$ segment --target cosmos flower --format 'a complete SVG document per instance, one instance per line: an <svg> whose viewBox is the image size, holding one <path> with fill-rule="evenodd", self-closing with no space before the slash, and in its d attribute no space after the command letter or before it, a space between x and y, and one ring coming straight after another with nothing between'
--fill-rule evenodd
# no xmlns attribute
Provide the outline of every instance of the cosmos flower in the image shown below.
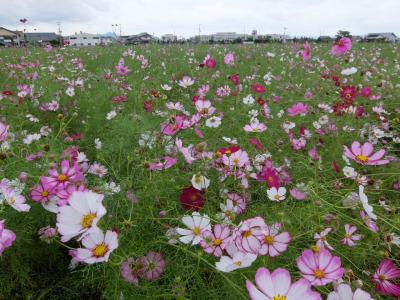
<svg viewBox="0 0 400 300"><path fill-rule="evenodd" d="M235 55L231 52L227 53L224 57L224 63L229 66L233 66L235 62Z"/></svg>
<svg viewBox="0 0 400 300"><path fill-rule="evenodd" d="M266 92L266 88L259 83L256 83L251 86L252 91L259 94L264 94Z"/></svg>
<svg viewBox="0 0 400 300"><path fill-rule="evenodd" d="M8 204L16 210L20 212L27 212L31 209L30 205L26 204L26 200L24 196L19 193L18 191L11 187L7 187L3 192L4 199L7 204Z"/></svg>
<svg viewBox="0 0 400 300"><path fill-rule="evenodd" d="M223 272L230 272L237 269L246 268L252 265L252 264L257 258L257 254L239 251L237 247L233 244L229 244L226 248L226 252L227 252L229 256L224 255L220 259L220 261L216 263L216 269Z"/></svg>
<svg viewBox="0 0 400 300"><path fill-rule="evenodd" d="M332 291L328 296L327 300L373 300L369 293L366 292L359 288L356 289L354 293L353 292L350 285L344 283L340 283L335 289L335 291Z"/></svg>
<svg viewBox="0 0 400 300"><path fill-rule="evenodd" d="M286 269L278 268L271 273L268 269L262 267L257 270L255 277L256 287L250 280L246 280L246 286L251 300L297 300L301 299L314 300L322 300L322 299L319 293L312 291L310 283L306 279L301 279L293 283L292 284L290 273Z"/></svg>
<svg viewBox="0 0 400 300"><path fill-rule="evenodd" d="M183 189L180 196L180 201L183 208L188 210L197 211L204 207L205 199L203 195L204 192L195 188L192 186L189 187L183 188Z"/></svg>
<svg viewBox="0 0 400 300"><path fill-rule="evenodd" d="M267 190L267 193L268 197L271 201L275 201L277 202L285 200L286 196L286 189L285 187L281 187L277 188L274 186Z"/></svg>
<svg viewBox="0 0 400 300"><path fill-rule="evenodd" d="M202 190L207 189L210 183L210 180L204 176L202 175L196 174L194 175L193 176L191 180L192 184L192 185L194 188L201 191Z"/></svg>
<svg viewBox="0 0 400 300"><path fill-rule="evenodd" d="M218 257L222 256L222 252L231 242L232 237L231 236L231 231L229 227L225 225L217 224L213 226L213 230L206 230L202 232L203 240L199 241L201 246L206 253L211 254Z"/></svg>
<svg viewBox="0 0 400 300"><path fill-rule="evenodd" d="M96 225L99 219L106 214L106 210L102 204L104 196L90 191L80 192L82 191L74 191L69 198L68 205L60 206L57 216L57 228L61 236L61 241L66 242L74 237L87 232L96 227Z"/></svg>
<svg viewBox="0 0 400 300"><path fill-rule="evenodd" d="M333 250L333 247L329 244L327 240L327 236L332 230L332 228L328 227L321 232L314 235L314 239L317 240L317 247L322 248L326 248L330 250Z"/></svg>
<svg viewBox="0 0 400 300"><path fill-rule="evenodd" d="M342 244L352 247L356 246L356 242L360 240L363 237L359 234L353 234L357 231L357 227L349 224L345 224L345 235L343 239L341 241Z"/></svg>
<svg viewBox="0 0 400 300"><path fill-rule="evenodd" d="M372 277L372 280L375 284L375 290L379 293L385 295L396 297L400 297L400 285L394 281L400 278L400 268L396 267L393 261L389 259L383 259L380 263Z"/></svg>
<svg viewBox="0 0 400 300"><path fill-rule="evenodd" d="M2 142L6 140L7 139L7 135L9 127L9 126L1 122L0 123L0 142Z"/></svg>
<svg viewBox="0 0 400 300"><path fill-rule="evenodd" d="M182 217L182 221L187 228L188 229L181 228L177 228L176 231L181 237L178 238L182 243L187 244L191 243L191 245L196 245L200 243L203 238L202 233L207 230L211 230L210 220L207 215L201 215L197 212L193 212L191 216L187 215Z"/></svg>
<svg viewBox="0 0 400 300"><path fill-rule="evenodd" d="M190 86L192 86L194 84L194 80L192 79L188 76L184 76L179 82L178 85L186 89L187 88Z"/></svg>
<svg viewBox="0 0 400 300"><path fill-rule="evenodd" d="M265 255L273 257L277 256L286 251L291 240L291 235L287 232L280 232L283 224L277 223L270 225L265 225L263 228L263 235L261 241L262 244L259 250L258 255Z"/></svg>
<svg viewBox="0 0 400 300"><path fill-rule="evenodd" d="M293 117L298 115L305 116L308 112L308 106L303 103L299 102L290 107L287 111L288 111L288 116Z"/></svg>
<svg viewBox="0 0 400 300"><path fill-rule="evenodd" d="M213 116L209 118L206 121L206 126L212 128L216 128L220 126L221 124L221 118L216 116Z"/></svg>
<svg viewBox="0 0 400 300"><path fill-rule="evenodd" d="M306 41L303 46L303 50L301 52L302 56L304 61L309 61L311 57L311 48L310 44Z"/></svg>
<svg viewBox="0 0 400 300"><path fill-rule="evenodd" d="M91 264L102 262L107 262L109 258L110 253L118 247L118 234L114 231L108 230L105 235L100 229L96 227L82 239L82 245L86 248L80 248L76 249L76 254L75 258L80 262Z"/></svg>
<svg viewBox="0 0 400 300"><path fill-rule="evenodd" d="M1 220L0 223L0 257L3 253L5 249L6 250L7 248L11 247L16 238L16 236L14 232L8 229L6 229L4 224L5 222L5 220Z"/></svg>
<svg viewBox="0 0 400 300"><path fill-rule="evenodd" d="M385 154L385 150L382 149L372 154L374 150L374 145L369 142L367 142L362 145L357 141L354 141L352 144L350 149L346 146L344 146L344 155L359 164L364 165L379 165L388 164L390 161L387 159L382 159Z"/></svg>
<svg viewBox="0 0 400 300"><path fill-rule="evenodd" d="M252 132L259 133L264 132L267 128L267 126L265 124L261 123L250 123L252 124L248 124L243 127L244 131L248 132Z"/></svg>
<svg viewBox="0 0 400 300"><path fill-rule="evenodd" d="M242 167L247 164L249 163L249 157L246 151L239 149L239 150L229 155L228 154L224 154L222 157L222 162L226 165L232 167Z"/></svg>
<svg viewBox="0 0 400 300"><path fill-rule="evenodd" d="M341 261L339 257L333 256L329 251L325 249L321 249L316 253L309 249L303 251L301 255L296 259L297 264L302 276L309 281L312 285L317 286L321 286L337 280L343 276L345 269L341 267Z"/></svg>
<svg viewBox="0 0 400 300"><path fill-rule="evenodd" d="M158 279L164 271L165 270L166 264L164 257L160 253L152 251L149 251L141 260L143 267L141 275L145 280L152 281Z"/></svg>
<svg viewBox="0 0 400 300"><path fill-rule="evenodd" d="M138 287L139 279L142 275L144 271L143 268L143 261L142 257L138 258L129 257L128 259L121 264L121 274L124 279L128 282Z"/></svg>
<svg viewBox="0 0 400 300"><path fill-rule="evenodd" d="M263 228L264 229L266 225L264 219L261 217L255 217L246 220L240 223L238 227L234 230L233 234L233 238L237 247L241 252L245 252L249 253L258 254L262 244L261 241L264 236Z"/></svg>
<svg viewBox="0 0 400 300"><path fill-rule="evenodd" d="M343 37L341 38L333 44L331 51L331 54L335 56L340 56L347 53L352 47L352 43L350 38L346 37Z"/></svg>

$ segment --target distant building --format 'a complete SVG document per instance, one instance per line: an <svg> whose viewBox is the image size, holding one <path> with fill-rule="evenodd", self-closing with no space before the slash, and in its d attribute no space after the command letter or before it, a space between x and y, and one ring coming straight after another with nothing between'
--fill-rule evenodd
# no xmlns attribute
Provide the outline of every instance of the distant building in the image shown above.
<svg viewBox="0 0 400 300"><path fill-rule="evenodd" d="M177 42L178 39L176 35L174 34L166 34L161 37L161 38L163 42L171 43L176 42Z"/></svg>
<svg viewBox="0 0 400 300"><path fill-rule="evenodd" d="M362 36L357 35L353 35L351 38L352 41L355 42L359 42L363 40Z"/></svg>
<svg viewBox="0 0 400 300"><path fill-rule="evenodd" d="M142 33L128 36L121 39L122 42L126 44L141 44L153 42L157 40L154 36L151 35L146 32L144 32Z"/></svg>
<svg viewBox="0 0 400 300"><path fill-rule="evenodd" d="M106 45L112 43L114 40L114 38L110 36L105 36L98 34L94 34L79 32L81 33L76 33L72 35L65 37L65 41L71 46L89 46Z"/></svg>
<svg viewBox="0 0 400 300"><path fill-rule="evenodd" d="M29 43L36 44L44 44L57 41L58 42L60 38L56 33L52 32L33 32L31 33L25 33L25 41Z"/></svg>
<svg viewBox="0 0 400 300"><path fill-rule="evenodd" d="M9 45L20 45L24 40L24 36L23 32L19 31L14 31L7 29L3 27L0 27L0 45L6 46Z"/></svg>
<svg viewBox="0 0 400 300"><path fill-rule="evenodd" d="M246 37L242 34L238 34L235 32L219 32L217 33L212 35L215 42L231 42L236 40L245 38Z"/></svg>
<svg viewBox="0 0 400 300"><path fill-rule="evenodd" d="M388 32L384 33L370 33L365 36L364 40L369 42L374 41L382 41L391 42L395 42L399 39L397 37L394 33Z"/></svg>

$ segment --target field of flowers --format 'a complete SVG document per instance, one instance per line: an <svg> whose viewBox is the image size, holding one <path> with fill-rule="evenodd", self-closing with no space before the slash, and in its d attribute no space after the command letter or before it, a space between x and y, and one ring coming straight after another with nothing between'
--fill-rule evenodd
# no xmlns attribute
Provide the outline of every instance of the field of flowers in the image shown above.
<svg viewBox="0 0 400 300"><path fill-rule="evenodd" d="M400 137L400 46L393 44L352 44L349 39L343 38L334 44L204 45L147 45L124 47L0 49L0 299L193 299L346 300L395 299L400 297L400 174L399 163Z"/></svg>

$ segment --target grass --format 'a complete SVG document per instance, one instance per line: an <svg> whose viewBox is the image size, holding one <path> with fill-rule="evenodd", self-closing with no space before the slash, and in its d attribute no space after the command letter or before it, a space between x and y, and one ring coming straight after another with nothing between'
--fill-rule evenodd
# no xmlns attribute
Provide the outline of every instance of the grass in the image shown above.
<svg viewBox="0 0 400 300"><path fill-rule="evenodd" d="M354 127L356 131L324 137L325 145L318 150L322 158L322 163L311 161L306 151L294 152L281 126L286 116L265 121L268 131L258 134L246 134L241 128L248 123L248 108L242 104L242 98L250 93L249 85L245 84L243 92L212 103L225 115L219 128L201 127L210 152L226 145L222 136L235 137L252 158L259 152L247 144L248 137L257 137L264 145L275 163L284 164L285 158L291 161L290 173L294 183L303 182L311 189L307 201L296 201L290 198L280 203L268 201L265 185L252 180L248 192L250 200L246 212L236 222L259 215L269 223L282 222L293 238L287 252L275 258L259 257L251 267L223 274L214 268L216 259L205 254L200 247L168 244L165 233L168 228L180 226L180 219L185 213L179 202L180 190L189 185L192 175L200 171L212 180L206 194L207 202L201 212L213 217L219 210L222 189L241 192L238 182L231 179L219 183L219 174L200 161L188 166L181 156L174 168L152 173L144 167L145 163L165 155L165 142L158 140L152 149L139 147L138 140L143 132L157 132L165 118L143 111L143 102L151 97L151 91L158 91L162 96L154 99L155 109L165 111L164 104L168 101L179 101L192 111L190 104L198 86L208 81L213 95L216 87L229 84L228 76L238 72L242 78L255 74L255 82L262 82L264 74L270 72L281 77L269 84L266 98L273 95L281 96L281 103L270 104L272 116L301 100L311 107L309 116L289 118L298 125L313 130L312 123L323 114L316 104L323 103L334 104L341 96L330 80L321 80L320 72L330 70L339 74L343 68L355 66L360 70L349 78L349 83L368 85L380 92L393 133L398 135L399 123L395 118L400 96L398 85L400 53L398 44L356 44L352 50L353 60L330 57L328 44L312 44L312 62L306 66L291 45L270 44L266 45L221 45L133 46L133 50L149 59L149 66L143 70L138 61L125 57L125 63L131 71L124 81L132 88L125 91L129 100L121 105L112 104L111 98L122 93L118 85L102 79L107 70L113 71L126 47L98 47L57 50L47 53L42 49L0 49L0 90L16 90L16 85L24 82L34 85L34 96L18 104L5 99L0 102L0 119L8 123L16 138L0 162L0 177L16 178L22 170L30 175L24 192L33 209L27 214L18 213L9 207L0 206L0 219L6 219L6 227L16 232L17 240L0 258L0 299L43 299L246 299L245 278L253 279L258 267L265 266L272 270L278 267L286 267L296 279L300 277L295 261L302 251L314 244L313 236L328 226L334 228L328 239L335 249L333 253L341 257L349 281L361 280L365 290L373 294L375 299L386 299L375 294L369 278L382 258L389 257L399 263L400 251L394 245L390 252L383 240L384 233L400 233L399 193L391 187L400 175L398 162L378 167L355 167L358 171L375 180L382 180L381 189L369 189L368 196L378 216L379 233L374 234L365 227L357 212L342 207L342 200L349 193L358 189L355 183L332 171L331 164L334 159L343 167L342 147L360 139L359 130L366 124L380 124L371 111L376 102L359 99L371 116L358 119L348 115L341 117L329 114L330 121L342 128L345 124ZM65 135L82 132L85 137L72 143L85 153L91 162L96 161L107 166L109 173L104 179L89 177L89 187L94 188L112 180L121 186L122 192L104 198L107 214L101 221L100 228L112 228L119 231L119 248L112 253L108 263L85 266L70 270L68 250L58 242L47 244L40 240L37 231L47 225L55 226L55 216L29 200L28 191L47 171L50 162L58 159L63 150L72 144L64 141ZM159 280L152 282L141 281L138 287L130 285L120 276L120 265L127 257L144 255L149 251L159 251L167 260L166 271ZM364 237L354 249L340 244L346 223L356 224ZM22 143L22 130L35 134L44 125L51 126L52 134L28 146ZM187 91L175 85L171 91L162 91L160 84L170 83L173 76L179 79L186 74L197 80ZM195 68L208 52L216 59L221 76L213 80L211 71ZM74 98L65 95L66 81L58 80L60 76L86 81L83 89L76 88ZM40 62L40 67L11 72L6 63L18 63L23 55L26 61ZM58 98L62 109L56 113L39 111L36 103L48 102ZM178 134L186 145L202 142L190 129ZM233 69L223 65L223 55L229 50L235 53L238 62ZM25 161L25 155L48 149L42 159L35 162ZM390 155L398 156L400 145L390 141L387 145ZM140 201L134 205L125 198L127 190L133 190ZM70 61L77 57L84 63L84 71L77 71ZM105 115L117 106L122 107L117 116L108 122ZM393 210L387 213L377 202L383 197ZM22 77L35 71L39 73L39 79L33 82ZM25 116L29 112L41 120L37 123L30 122ZM94 138L100 138L103 145L101 151L94 148ZM316 289L324 295L332 291L330 285ZM313 92L313 100L303 100L307 89ZM56 52L65 58L61 64L54 63ZM374 75L367 81L360 74L371 71ZM318 144L318 137L314 132L309 144ZM333 221L328 225L325 217L333 214ZM168 212L165 218L158 217L161 210ZM343 188L335 189L336 182L343 182ZM54 72L47 71L50 64L56 68ZM385 88L376 87L385 80ZM275 57L268 56L267 52L275 53ZM191 57L197 62L188 63ZM72 242L67 246L78 246Z"/></svg>

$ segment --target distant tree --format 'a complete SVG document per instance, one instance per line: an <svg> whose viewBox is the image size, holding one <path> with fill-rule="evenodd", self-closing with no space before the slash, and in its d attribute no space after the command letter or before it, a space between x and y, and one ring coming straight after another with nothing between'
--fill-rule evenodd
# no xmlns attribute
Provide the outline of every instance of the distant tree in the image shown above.
<svg viewBox="0 0 400 300"><path fill-rule="evenodd" d="M336 35L336 39L339 39L343 37L351 38L352 36L350 32L351 31L339 30Z"/></svg>

